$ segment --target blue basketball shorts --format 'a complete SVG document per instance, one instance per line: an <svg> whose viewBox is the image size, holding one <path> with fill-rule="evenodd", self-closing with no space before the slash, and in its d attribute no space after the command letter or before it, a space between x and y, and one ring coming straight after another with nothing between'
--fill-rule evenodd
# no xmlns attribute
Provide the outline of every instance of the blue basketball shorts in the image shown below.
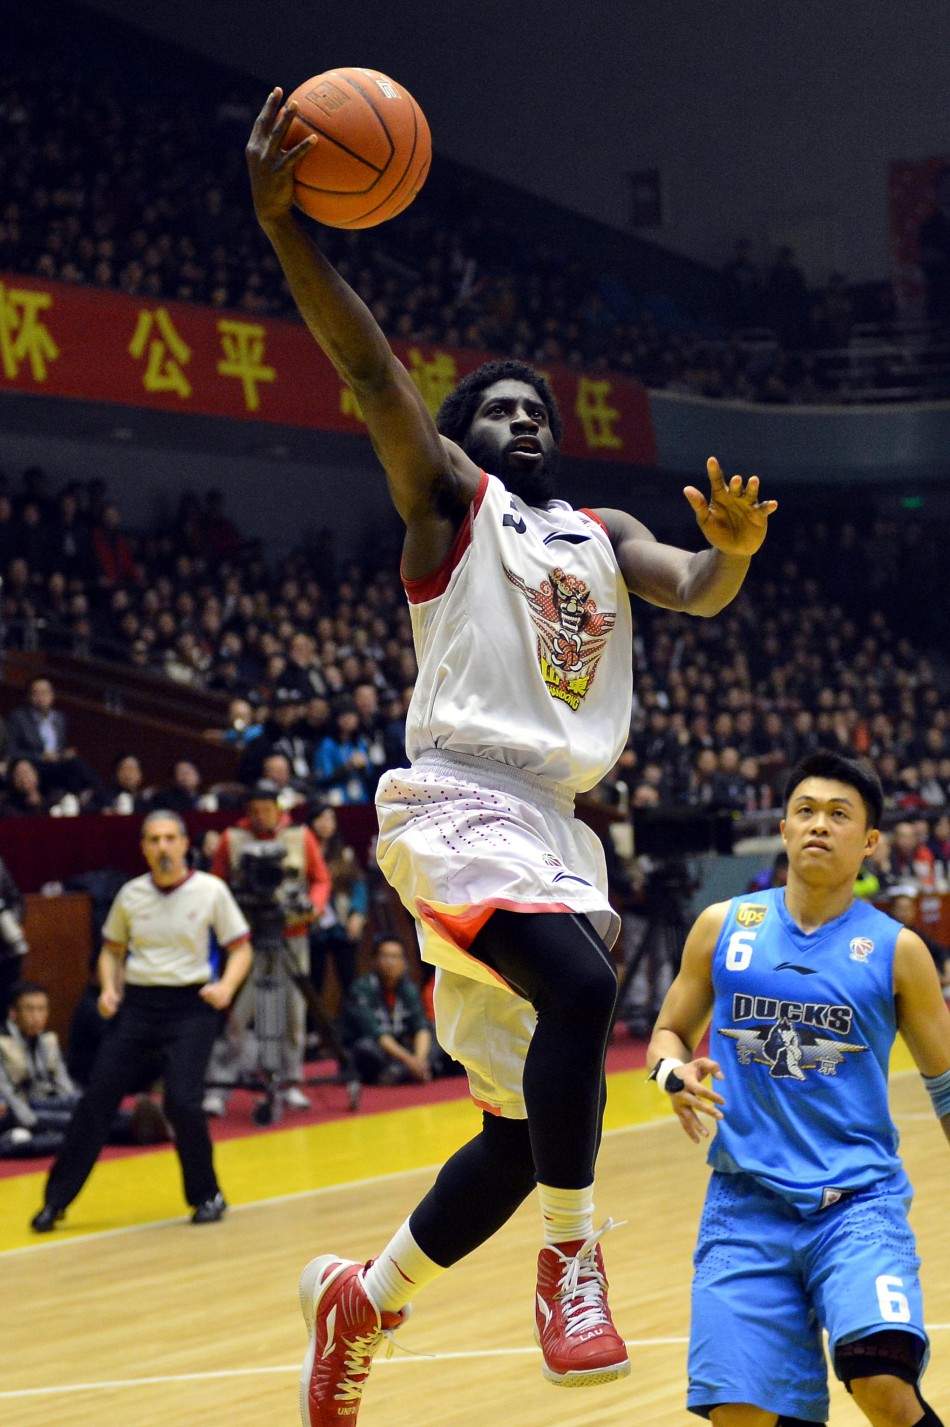
<svg viewBox="0 0 950 1427"><path fill-rule="evenodd" d="M906 1217L912 1192L903 1173L808 1217L746 1175L712 1174L695 1251L690 1330L688 1408L704 1417L713 1406L745 1402L779 1415L826 1423L830 1407L822 1330L827 1333L832 1361L835 1347L877 1331L902 1329L917 1335L927 1346L915 1240Z"/></svg>

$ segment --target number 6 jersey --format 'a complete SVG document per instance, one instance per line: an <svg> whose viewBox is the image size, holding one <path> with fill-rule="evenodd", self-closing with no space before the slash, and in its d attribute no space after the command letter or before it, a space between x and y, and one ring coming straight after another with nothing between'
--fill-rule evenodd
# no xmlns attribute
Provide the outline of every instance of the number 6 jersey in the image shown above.
<svg viewBox="0 0 950 1427"><path fill-rule="evenodd" d="M726 1080L716 1084L727 1102L707 1159L718 1172L748 1174L807 1214L900 1171L897 1132L890 1115L887 1090L888 1059L897 1032L892 962L900 924L865 902L855 901L842 916L806 935L787 912L784 887L732 899L712 957L714 999L709 1055L720 1064Z"/></svg>

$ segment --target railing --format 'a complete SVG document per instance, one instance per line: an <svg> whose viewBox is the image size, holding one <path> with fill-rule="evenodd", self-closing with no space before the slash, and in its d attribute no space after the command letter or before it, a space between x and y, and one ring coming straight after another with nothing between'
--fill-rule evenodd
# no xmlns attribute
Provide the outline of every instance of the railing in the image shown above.
<svg viewBox="0 0 950 1427"><path fill-rule="evenodd" d="M829 404L843 405L950 400L950 331L934 323L897 320L886 323L855 323L846 346L838 347L817 347L793 354L807 359ZM787 356L775 331L767 327L737 330L728 341L710 343L716 350L737 349L751 361Z"/></svg>

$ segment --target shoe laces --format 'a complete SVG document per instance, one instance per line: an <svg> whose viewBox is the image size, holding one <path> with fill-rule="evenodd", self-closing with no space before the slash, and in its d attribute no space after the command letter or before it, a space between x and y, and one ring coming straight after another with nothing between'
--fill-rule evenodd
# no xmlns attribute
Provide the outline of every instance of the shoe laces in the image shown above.
<svg viewBox="0 0 950 1427"><path fill-rule="evenodd" d="M391 1331L374 1328L368 1332L345 1340L345 1347L343 1373L337 1384L337 1391L333 1394L336 1401L350 1402L360 1399L369 1372L372 1359L378 1350L383 1335L392 1338Z"/></svg>
<svg viewBox="0 0 950 1427"><path fill-rule="evenodd" d="M431 1354L420 1353L395 1340L394 1333L408 1315L408 1309L404 1309L401 1321L390 1328L374 1327L364 1334L345 1339L344 1372L337 1385L338 1390L334 1395L336 1401L359 1401L369 1373L371 1361L378 1351L383 1338L387 1339L386 1358L391 1358L396 1349L414 1356L435 1357Z"/></svg>
<svg viewBox="0 0 950 1427"><path fill-rule="evenodd" d="M607 1281L598 1263L594 1250L600 1239L617 1225L609 1218L603 1226L588 1237L573 1256L564 1259L564 1268L556 1295L561 1302L566 1336L572 1336L611 1323L606 1297Z"/></svg>

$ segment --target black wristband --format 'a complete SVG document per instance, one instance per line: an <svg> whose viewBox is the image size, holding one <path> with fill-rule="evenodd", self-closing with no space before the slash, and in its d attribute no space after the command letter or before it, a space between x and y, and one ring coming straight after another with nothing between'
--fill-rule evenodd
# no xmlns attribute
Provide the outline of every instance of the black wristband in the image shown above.
<svg viewBox="0 0 950 1427"><path fill-rule="evenodd" d="M667 1075L665 1087L666 1092L671 1095L678 1093L686 1088L685 1083L673 1068Z"/></svg>

